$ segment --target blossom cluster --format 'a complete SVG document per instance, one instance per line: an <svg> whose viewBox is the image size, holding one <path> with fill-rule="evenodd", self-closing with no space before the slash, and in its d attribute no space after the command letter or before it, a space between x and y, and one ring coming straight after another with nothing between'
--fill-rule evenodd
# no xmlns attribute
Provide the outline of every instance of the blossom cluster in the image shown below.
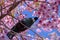
<svg viewBox="0 0 60 40"><path fill-rule="evenodd" d="M5 35L7 34L6 32L11 31L6 28L5 25L10 29L19 21L17 19L21 20L29 16L28 15L30 15L28 12L25 14L23 13L25 10L28 10L29 12L32 13L32 15L31 15L33 18L35 16L39 17L39 19L38 19L38 23L36 23L36 25L34 26L33 24L33 27L31 29L33 29L33 32L35 30L36 33L38 33L40 35L40 33L43 34L42 32L43 29L45 32L51 32L51 31L56 30L58 31L58 33L60 33L60 12L59 11L60 11L60 0L26 0L21 2L19 5L17 5L17 7L11 11L11 16L10 15L7 15L1 19L0 19L0 21L2 21L2 22L0 22L0 27L2 27L0 28L0 38L2 38L1 40L3 39L3 40L5 40L5 39L3 39ZM0 9L1 9L1 6L2 6L2 9L4 9L2 10L2 14L1 14L1 10L0 10L0 18L3 15L7 14L7 11L11 6L14 3L14 1L16 1L16 2L20 0L0 0ZM56 32L53 32L53 33L49 33L49 35L50 37L49 38L47 37L45 38L43 37L44 40L60 40L60 36L58 36L58 34ZM28 38L28 37L33 37L33 35L31 35L28 32L30 32L29 28L28 30L21 33L23 35L24 34L27 35L28 37L25 37L23 36L23 38L24 40L31 40L30 38ZM32 38L32 40L40 40L40 39L34 39L36 37ZM15 40L15 39L18 40L18 39L16 39L16 37L13 38L13 40ZM19 36L18 38L21 37ZM13 18L14 16L15 18ZM36 36L36 34L34 36ZM7 38L6 40L8 40ZM33 14L32 11L33 11ZM17 19L14 19L17 18ZM4 22L2 23L2 22ZM3 24L3 23L5 23ZM35 27L35 26L37 26ZM20 39L22 39L20 38ZM3 2L3 3L2 3ZM28 14L27 14L28 13ZM60 34L59 34L60 35ZM4 35L4 36L3 35ZM2 37L3 37L3 38ZM25 39L26 38L26 39Z"/></svg>

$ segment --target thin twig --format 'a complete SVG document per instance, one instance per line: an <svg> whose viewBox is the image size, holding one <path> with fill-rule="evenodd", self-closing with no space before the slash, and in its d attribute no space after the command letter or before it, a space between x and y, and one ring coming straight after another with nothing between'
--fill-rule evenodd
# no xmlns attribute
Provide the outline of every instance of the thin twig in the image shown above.
<svg viewBox="0 0 60 40"><path fill-rule="evenodd" d="M2 6L1 4L0 9L1 15L3 15L2 12Z"/></svg>

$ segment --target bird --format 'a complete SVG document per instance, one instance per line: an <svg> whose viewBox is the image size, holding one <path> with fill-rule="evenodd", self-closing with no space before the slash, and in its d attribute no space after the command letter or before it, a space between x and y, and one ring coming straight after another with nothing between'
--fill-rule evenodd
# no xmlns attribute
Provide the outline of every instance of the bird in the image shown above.
<svg viewBox="0 0 60 40"><path fill-rule="evenodd" d="M12 39L16 34L13 33L16 32L16 33L20 33L28 29L31 28L32 25L34 24L34 22L38 20L38 17L33 17L33 18L25 18L23 19L14 25L13 28L11 28L12 31L8 32L7 35L9 39ZM15 31L13 32L13 31ZM24 25L23 25L24 24Z"/></svg>

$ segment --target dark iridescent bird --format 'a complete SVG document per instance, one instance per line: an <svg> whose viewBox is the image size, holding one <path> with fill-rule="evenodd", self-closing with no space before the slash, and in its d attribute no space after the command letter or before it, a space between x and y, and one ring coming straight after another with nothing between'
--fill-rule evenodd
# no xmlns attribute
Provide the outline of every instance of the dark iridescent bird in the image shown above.
<svg viewBox="0 0 60 40"><path fill-rule="evenodd" d="M22 32L31 27L34 22L39 18L37 17L33 17L35 18L25 18L20 21L14 26L13 27L11 30L13 30L7 33L8 38L11 39L16 35L13 33L16 32L18 33ZM23 26L26 25L28 27ZM11 32L13 31L14 31L15 32ZM21 23L22 23L22 24L21 25ZM22 25L23 24L25 25Z"/></svg>

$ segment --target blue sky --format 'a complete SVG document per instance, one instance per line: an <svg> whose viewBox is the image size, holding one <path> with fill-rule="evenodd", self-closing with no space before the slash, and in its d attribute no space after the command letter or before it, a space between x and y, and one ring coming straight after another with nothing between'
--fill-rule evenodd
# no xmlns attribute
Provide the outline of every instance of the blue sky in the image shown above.
<svg viewBox="0 0 60 40"><path fill-rule="evenodd" d="M25 10L21 13L26 14L27 14L27 18L32 17L34 16L32 16L33 12L34 11L31 12L27 11L29 10Z"/></svg>
<svg viewBox="0 0 60 40"><path fill-rule="evenodd" d="M60 18L60 4L58 7L58 14Z"/></svg>

